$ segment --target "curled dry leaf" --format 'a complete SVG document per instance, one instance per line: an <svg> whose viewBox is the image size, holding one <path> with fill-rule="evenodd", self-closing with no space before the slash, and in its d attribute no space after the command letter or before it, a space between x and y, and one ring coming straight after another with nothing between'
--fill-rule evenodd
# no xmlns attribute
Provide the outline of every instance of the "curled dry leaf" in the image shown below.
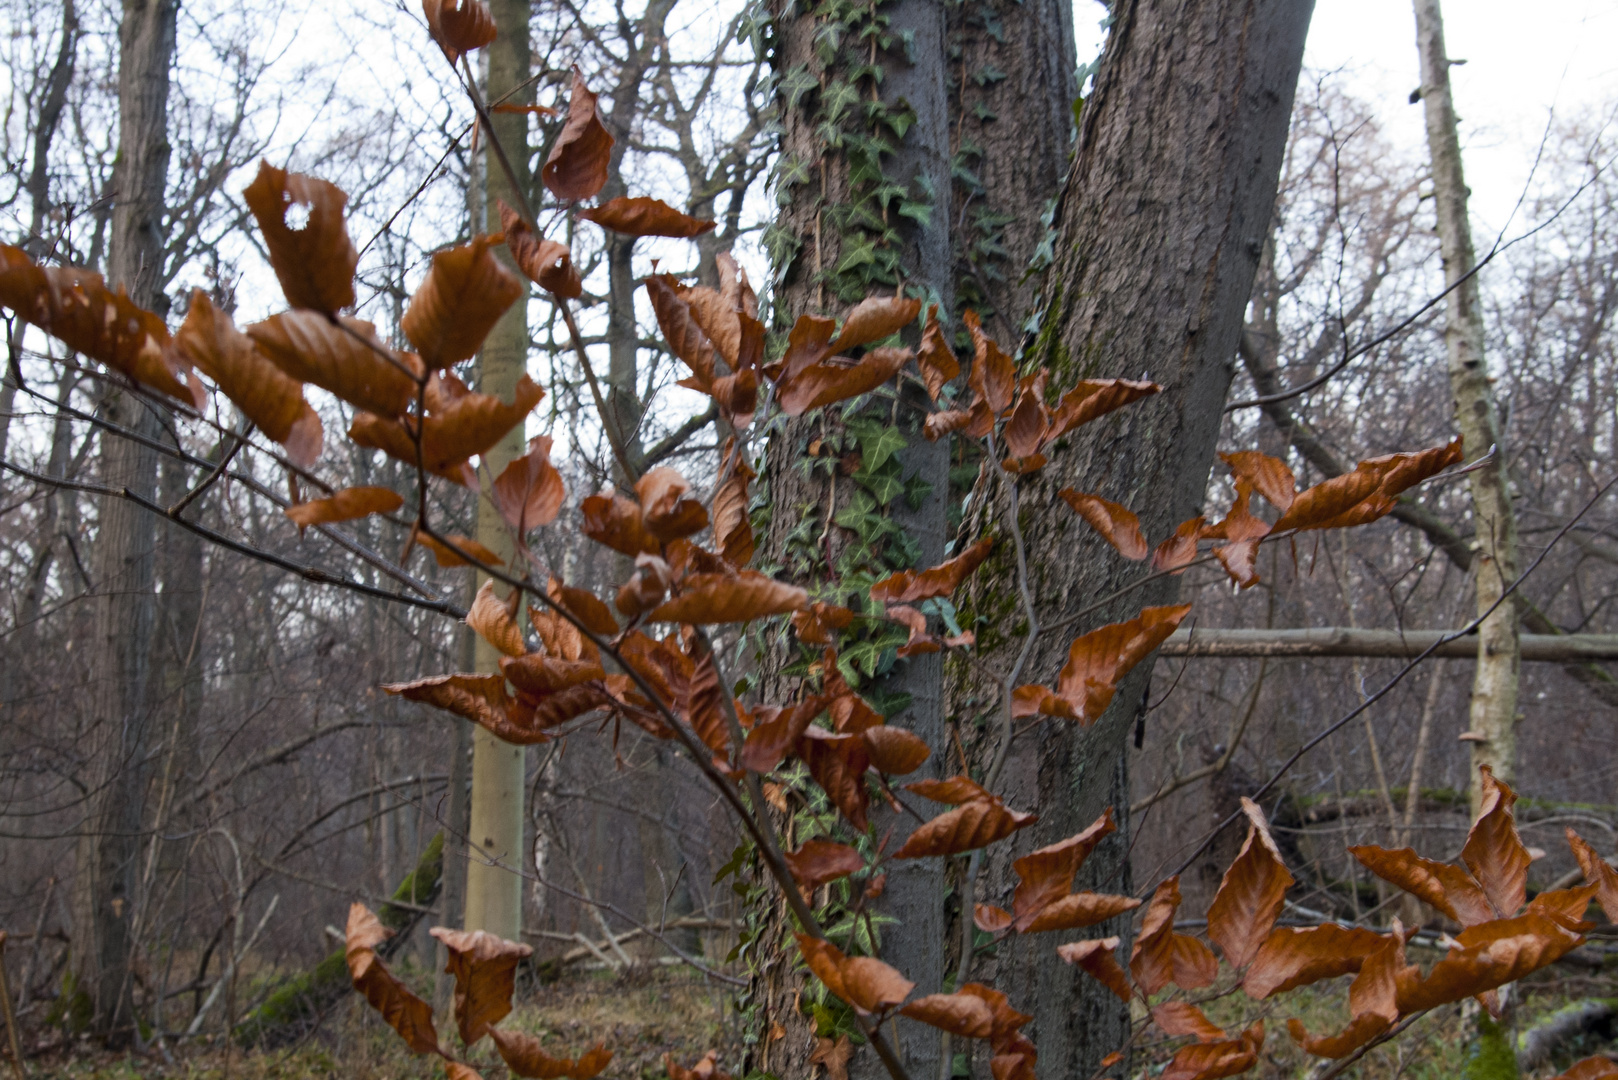
<svg viewBox="0 0 1618 1080"><path fill-rule="evenodd" d="M502 674L523 695L534 700L544 700L568 690L605 677L605 671L597 660L569 659L545 656L534 652L505 657L500 664Z"/></svg>
<svg viewBox="0 0 1618 1080"><path fill-rule="evenodd" d="M1073 879L1079 868L1104 838L1117 830L1110 807L1095 822L1075 835L1025 855L1012 863L1019 880L1013 898L1013 909L1018 918L1018 929L1023 930L1047 906L1071 893Z"/></svg>
<svg viewBox="0 0 1618 1080"><path fill-rule="evenodd" d="M974 905L974 926L987 933L997 934L1011 927L1013 920L1012 914L997 906L979 903Z"/></svg>
<svg viewBox="0 0 1618 1080"><path fill-rule="evenodd" d="M1542 891L1524 908L1524 914L1537 913L1549 918L1566 929L1581 933L1592 929L1596 924L1586 921L1584 917L1591 901L1595 899L1600 885L1590 884L1573 888Z"/></svg>
<svg viewBox="0 0 1618 1080"><path fill-rule="evenodd" d="M826 1069L827 1080L848 1080L848 1063L853 1054L854 1049L849 1035L843 1034L834 1040L828 1037L817 1037L816 1047L809 1057L810 1065L820 1065Z"/></svg>
<svg viewBox="0 0 1618 1080"><path fill-rule="evenodd" d="M1197 545L1205 524L1205 518L1199 516L1180 524L1173 535L1158 546L1153 553L1152 568L1157 571L1178 572L1193 561L1197 555Z"/></svg>
<svg viewBox="0 0 1618 1080"><path fill-rule="evenodd" d="M570 201L593 198L606 183L614 137L604 127L597 111L597 96L588 89L579 71L574 68L567 119L541 171L542 182L559 200Z"/></svg>
<svg viewBox="0 0 1618 1080"><path fill-rule="evenodd" d="M497 36L496 24L485 0L423 0L423 9L430 33L453 65L463 53L489 45Z"/></svg>
<svg viewBox="0 0 1618 1080"><path fill-rule="evenodd" d="M1150 1011L1154 1021L1167 1035L1176 1037L1191 1036L1204 1043L1219 1041L1226 1037L1224 1030L1211 1022L1199 1007L1184 1001L1168 1001L1153 1007Z"/></svg>
<svg viewBox="0 0 1618 1080"><path fill-rule="evenodd" d="M1224 876L1219 889L1208 910L1208 935L1220 948L1232 968L1243 968L1256 956L1280 914L1286 893L1294 882L1271 836L1263 812L1255 802L1243 796L1239 805L1249 820L1249 832L1242 848Z"/></svg>
<svg viewBox="0 0 1618 1080"><path fill-rule="evenodd" d="M201 409L205 399L199 382L183 382L173 364L180 357L169 349L170 334L161 317L132 303L122 288L109 290L100 274L73 267L39 267L19 248L0 244L0 303L78 352L120 372L137 382Z"/></svg>
<svg viewBox="0 0 1618 1080"><path fill-rule="evenodd" d="M484 931L460 931L434 926L429 934L445 945L447 958L445 971L455 978L454 1010L462 1042L468 1046L476 1042L511 1011L516 967L520 961L532 955L531 946L506 940Z"/></svg>
<svg viewBox="0 0 1618 1080"><path fill-rule="evenodd" d="M1252 998L1261 999L1321 980L1359 971L1365 958L1381 947L1387 938L1371 929L1344 927L1329 923L1305 929L1281 927L1273 930L1250 963L1243 982L1243 989Z"/></svg>
<svg viewBox="0 0 1618 1080"><path fill-rule="evenodd" d="M1460 947L1453 948L1422 978L1418 968L1404 968L1399 972L1397 1002L1400 1013L1409 1014L1475 996L1521 978L1557 960L1583 942L1585 938L1541 914L1531 913L1465 928L1457 937Z"/></svg>
<svg viewBox="0 0 1618 1080"><path fill-rule="evenodd" d="M860 360L851 364L823 361L807 367L790 380L777 383L777 403L787 416L798 416L810 410L853 398L875 389L894 377L912 357L909 349L896 347L870 349Z"/></svg>
<svg viewBox="0 0 1618 1080"><path fill-rule="evenodd" d="M1336 1059L1347 1057L1388 1029L1392 1022L1386 1018L1370 1012L1353 1018L1344 1030L1333 1036L1310 1036L1303 1022L1296 1018L1290 1018L1287 1022L1288 1034L1308 1053L1315 1056Z"/></svg>
<svg viewBox="0 0 1618 1080"><path fill-rule="evenodd" d="M808 840L794 852L787 852L783 856L794 879L807 891L864 869L864 860L857 850L846 845L824 840Z"/></svg>
<svg viewBox="0 0 1618 1080"><path fill-rule="evenodd" d="M1260 452L1250 450L1219 454L1238 481L1244 481L1284 514L1296 497L1296 483L1294 475L1283 461Z"/></svg>
<svg viewBox="0 0 1618 1080"><path fill-rule="evenodd" d="M443 541L417 528L412 534L412 542L422 546L431 552L437 565L444 568L471 565L467 556L486 566L501 566L505 561L501 555L472 538L457 534L448 534Z"/></svg>
<svg viewBox="0 0 1618 1080"><path fill-rule="evenodd" d="M926 995L899 1010L902 1015L959 1036L970 1038L987 1039L994 1033L994 1013L988 1003L978 996L966 993Z"/></svg>
<svg viewBox="0 0 1618 1080"><path fill-rule="evenodd" d="M755 549L754 538L748 511L749 502L748 483L757 476L747 462L740 448L732 439L728 444L721 467L721 475L726 477L713 494L713 528L714 542L727 562L739 569L745 567L752 559Z"/></svg>
<svg viewBox="0 0 1618 1080"><path fill-rule="evenodd" d="M1470 869L1496 911L1502 918L1515 914L1526 900L1527 873L1531 859L1517 832L1512 808L1517 797L1510 787L1494 777L1491 767L1483 764L1480 768L1483 794L1479 813L1470 830L1461 854L1462 860Z"/></svg>
<svg viewBox="0 0 1618 1080"><path fill-rule="evenodd" d="M799 641L804 644L831 645L834 641L833 630L843 629L850 625L855 617L854 612L844 607L817 601L792 616L792 624Z"/></svg>
<svg viewBox="0 0 1618 1080"><path fill-rule="evenodd" d="M974 358L969 377L969 383L978 400L986 404L992 414L999 415L1011 406L1016 386L1016 363L990 338L982 331L980 319L975 311L967 310L963 318L974 345Z"/></svg>
<svg viewBox="0 0 1618 1080"><path fill-rule="evenodd" d="M1610 922L1618 922L1618 872L1569 826L1565 830L1568 842L1587 883L1597 886L1596 898Z"/></svg>
<svg viewBox="0 0 1618 1080"><path fill-rule="evenodd" d="M699 500L687 497L691 489L689 482L676 470L666 467L653 467L636 481L635 486L646 528L663 543L689 536L705 528L709 522L707 511Z"/></svg>
<svg viewBox="0 0 1618 1080"><path fill-rule="evenodd" d="M1055 441L1072 429L1081 426L1128 404L1161 391L1162 387L1149 382L1118 379L1103 380L1083 380L1062 397L1051 418L1050 427L1045 437L1047 444Z"/></svg>
<svg viewBox="0 0 1618 1080"><path fill-rule="evenodd" d="M912 732L884 725L865 728L862 734L872 766L882 773L892 775L903 775L913 772L923 764L930 755L931 751L923 740Z"/></svg>
<svg viewBox="0 0 1618 1080"><path fill-rule="evenodd" d="M949 805L961 805L971 801L994 798L989 792L965 775L959 775L944 779L930 779L913 782L903 785L906 789L931 800Z"/></svg>
<svg viewBox="0 0 1618 1080"><path fill-rule="evenodd" d="M1132 952L1130 967L1136 983L1147 996L1155 994L1171 981L1187 991L1209 985L1217 978L1218 962L1213 953L1197 939L1173 931L1173 918L1181 899L1176 875L1159 885L1151 898Z"/></svg>
<svg viewBox="0 0 1618 1080"><path fill-rule="evenodd" d="M527 652L521 629L515 619L511 603L496 596L494 579L488 579L480 588L465 617L466 624L495 649L510 657L521 657Z"/></svg>
<svg viewBox="0 0 1618 1080"><path fill-rule="evenodd" d="M716 1060L717 1052L711 1049L696 1065L690 1068L684 1068L675 1063L671 1054L665 1053L663 1063L670 1080L731 1080L729 1074L718 1068Z"/></svg>
<svg viewBox="0 0 1618 1080"><path fill-rule="evenodd" d="M1039 909L1026 926L1025 932L1034 933L1081 928L1099 924L1141 906L1141 901L1133 897L1085 892L1078 892L1062 897Z"/></svg>
<svg viewBox="0 0 1618 1080"><path fill-rule="evenodd" d="M1059 958L1082 969L1100 982L1126 1004L1131 1001L1132 995L1128 979L1114 952L1121 942L1118 937L1069 943L1056 947Z"/></svg>
<svg viewBox="0 0 1618 1080"><path fill-rule="evenodd" d="M620 613L632 619L659 605L668 592L673 576L668 564L659 556L643 553L636 557L636 570L628 582L621 587L616 596L614 605Z"/></svg>
<svg viewBox="0 0 1618 1080"><path fill-rule="evenodd" d="M1021 463L1037 460L1041 466L1046 462L1045 456L1038 453L1044 434L1048 427L1048 412L1040 399L1039 391L1031 385L1024 389L1013 412L1002 433L1005 444L1011 455L1006 466L1011 471L1020 473L1032 470ZM1015 463L1019 466L1014 468L1008 463Z"/></svg>
<svg viewBox="0 0 1618 1080"><path fill-rule="evenodd" d="M438 1053L439 1048L430 1005L414 994L390 972L374 950L385 934L375 916L363 904L355 903L351 906L345 938L346 959L353 985L403 1039L412 1051L419 1054Z"/></svg>
<svg viewBox="0 0 1618 1080"><path fill-rule="evenodd" d="M302 529L314 525L332 523L364 517L374 513L389 513L403 506L403 498L392 490L384 487L367 486L343 489L328 498L297 504L284 510L285 515Z"/></svg>
<svg viewBox="0 0 1618 1080"><path fill-rule="evenodd" d="M1618 1077L1618 1066L1610 1058L1600 1055L1583 1058L1553 1080L1609 1080L1609 1078Z"/></svg>
<svg viewBox="0 0 1618 1080"><path fill-rule="evenodd" d="M492 492L493 502L503 518L520 536L532 529L550 524L557 517L565 497L565 488L559 473L548 458L553 444L550 436L540 435L529 440L527 453L511 461L495 480Z"/></svg>
<svg viewBox="0 0 1618 1080"><path fill-rule="evenodd" d="M1162 1074L1162 1080L1217 1080L1245 1072L1256 1064L1264 1039L1264 1025L1261 1019L1244 1031L1239 1039L1193 1044L1180 1050Z"/></svg>
<svg viewBox="0 0 1618 1080"><path fill-rule="evenodd" d="M1095 495L1083 494L1070 489L1064 489L1058 493L1097 533L1127 559L1139 562L1147 557L1149 550L1141 531L1138 516L1122 505ZM1191 547L1195 550L1195 539Z"/></svg>
<svg viewBox="0 0 1618 1080"><path fill-rule="evenodd" d="M1241 589L1249 588L1259 583L1261 579L1255 568L1259 539L1247 539L1222 545L1213 549L1213 553L1234 583Z"/></svg>
<svg viewBox="0 0 1618 1080"><path fill-rule="evenodd" d="M970 573L986 559L993 545L992 537L977 542L957 556L937 566L920 571L908 570L899 571L871 586L872 599L885 604L914 603L922 600L950 595Z"/></svg>
<svg viewBox="0 0 1618 1080"><path fill-rule="evenodd" d="M590 1080L605 1069L614 1055L600 1043L577 1059L553 1057L545 1053L537 1037L490 1027L489 1032L501 1057L514 1075L537 1080Z"/></svg>
<svg viewBox="0 0 1618 1080"><path fill-rule="evenodd" d="M937 318L937 305L930 305L921 341L916 354L917 363L932 400L936 402L943 387L960 375L960 365L946 338Z"/></svg>
<svg viewBox="0 0 1618 1080"><path fill-rule="evenodd" d="M319 416L304 398L301 383L289 377L257 350L253 341L234 327L228 315L215 308L205 293L194 289L185 321L173 339L174 347L214 383L262 432L285 447L289 461L306 468L318 458L323 443L323 427Z"/></svg>
<svg viewBox="0 0 1618 1080"><path fill-rule="evenodd" d="M618 197L610 200L600 206L583 211L579 216L612 231L631 236L660 236L678 238L691 238L711 231L716 228L716 221L691 217L675 209L659 199L644 197Z"/></svg>
<svg viewBox="0 0 1618 1080"><path fill-rule="evenodd" d="M412 416L396 422L365 414L357 414L348 434L357 444L378 449L410 465L417 464L417 447L410 433L420 424L420 464L428 471L454 479L468 487L475 484L475 476L466 464L472 456L486 453L513 428L522 423L543 397L544 391L525 373L516 384L513 403L507 404L493 394L467 393L449 402L440 412L421 419Z"/></svg>
<svg viewBox="0 0 1618 1080"><path fill-rule="evenodd" d="M517 702L507 694L504 676L496 674L458 673L426 678L407 683L382 684L385 692L439 708L472 721L492 731L501 728L510 728L517 722L520 712Z"/></svg>
<svg viewBox="0 0 1618 1080"><path fill-rule="evenodd" d="M734 577L721 574L701 573L688 575L682 584L680 594L654 610L650 617L655 621L703 624L742 622L803 609L808 606L807 593L802 588L781 582L754 571L741 571Z"/></svg>
<svg viewBox="0 0 1618 1080"><path fill-rule="evenodd" d="M1409 848L1390 850L1367 845L1348 847L1349 853L1376 875L1410 893L1464 926L1473 925L1491 920L1495 914L1483 889L1464 868L1423 858Z"/></svg>
<svg viewBox="0 0 1618 1080"><path fill-rule="evenodd" d="M904 844L892 857L896 859L904 859L957 854L986 846L1034 823L1038 816L1009 810L998 799L988 798L967 802L928 821L914 829Z"/></svg>
<svg viewBox="0 0 1618 1080"><path fill-rule="evenodd" d="M660 541L646 528L640 505L616 494L588 496L581 504L582 530L586 536L614 550L632 557L641 553L658 553L661 549Z"/></svg>
<svg viewBox="0 0 1618 1080"><path fill-rule="evenodd" d="M796 747L815 717L825 710L825 697L812 697L785 709L778 710L775 715L767 718L761 714L755 722L744 743L739 760L743 767L754 772L767 773L776 768L787 753Z"/></svg>
<svg viewBox="0 0 1618 1080"><path fill-rule="evenodd" d="M524 291L521 282L490 253L490 237L477 236L468 244L436 253L427 276L416 290L399 326L430 368L445 368L473 357L499 318ZM476 4L482 0L464 0Z"/></svg>
<svg viewBox="0 0 1618 1080"><path fill-rule="evenodd" d="M1170 636L1192 607L1188 605L1147 607L1135 619L1098 628L1072 641L1068 661L1061 671L1054 694L1041 687L1019 687L1014 697L1014 716L1042 714L1071 718L1087 724L1100 718L1114 696L1118 681Z"/></svg>
<svg viewBox="0 0 1618 1080"><path fill-rule="evenodd" d="M547 584L547 596L553 605L564 610L575 618L594 634L609 637L616 636L619 631L618 624L605 603L588 591L568 586L552 575ZM580 638L576 630L569 625L573 638ZM577 655L570 658L578 659Z"/></svg>
<svg viewBox="0 0 1618 1080"><path fill-rule="evenodd" d="M389 351L376 337L374 326L370 322L341 316L334 320L314 311L296 310L275 315L245 328L245 334L255 342L261 353L292 379L317 385L359 409L389 418L404 414L417 394L417 382L409 368L417 367L412 356Z"/></svg>
<svg viewBox="0 0 1618 1080"><path fill-rule="evenodd" d="M310 309L330 315L355 304L353 280L358 254L348 234L343 214L348 198L340 188L324 180L278 169L261 159L258 174L242 195L258 224L273 268L289 307ZM289 226L286 213L296 207L301 224Z"/></svg>
<svg viewBox="0 0 1618 1080"><path fill-rule="evenodd" d="M869 792L865 780L869 760L863 739L856 735L841 733L834 734L812 726L805 728L797 747L797 753L832 803L861 832L868 827Z"/></svg>
<svg viewBox="0 0 1618 1080"><path fill-rule="evenodd" d="M859 302L846 318L840 331L827 347L829 352L841 352L887 338L915 321L922 305L919 300L896 297L870 296Z"/></svg>
<svg viewBox="0 0 1618 1080"><path fill-rule="evenodd" d="M968 410L946 410L928 415L924 423L923 433L929 441L934 441L949 433L960 432L969 438L982 439L993 429L994 413L981 401L976 403Z"/></svg>
<svg viewBox="0 0 1618 1080"><path fill-rule="evenodd" d="M532 231L516 212L502 200L497 200L506 244L519 269L530 279L555 296L565 299L576 299L582 295L582 282L566 245L543 237Z"/></svg>

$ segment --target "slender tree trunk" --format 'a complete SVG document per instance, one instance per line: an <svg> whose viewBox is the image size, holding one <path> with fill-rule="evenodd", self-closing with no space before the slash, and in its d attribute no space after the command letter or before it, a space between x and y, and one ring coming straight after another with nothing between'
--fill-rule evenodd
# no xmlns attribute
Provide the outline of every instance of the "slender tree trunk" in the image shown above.
<svg viewBox="0 0 1618 1080"><path fill-rule="evenodd" d="M511 940L518 940L522 926L523 868L529 861L524 839L525 748L502 743L480 727L474 732L470 818L471 853L467 864L465 928L485 930ZM479 390L510 402L526 366L529 340L526 281L503 246L494 250L526 287L485 340L478 362ZM531 70L528 0L496 0L490 5L500 34L486 51L488 63L486 94L499 100L528 79ZM526 113L493 115L494 131L517 175L518 191L526 192L530 186ZM514 553L508 530L489 498L478 499L477 539L508 560ZM491 159L486 166L486 218L489 232L501 231L498 199L516 207L520 201L503 171ZM521 424L484 456L489 482L525 448ZM479 671L497 671L499 653L479 637L476 643L476 666ZM525 86L507 100L520 104L533 102L532 86Z"/></svg>
<svg viewBox="0 0 1618 1080"><path fill-rule="evenodd" d="M1020 482L1021 520L1042 626L1056 623L1146 573L1138 564L1123 564L1056 495L1068 486L1130 505L1154 542L1200 511L1243 318L1271 217L1311 6L1310 0L1124 0L1118 4L1096 87L1083 106L1076 157L1058 209L1055 260L1042 289L1048 306L1024 365L1047 369L1055 393L1091 377L1152 378L1165 392L1079 431L1044 470ZM1042 820L990 860L977 894L991 901L1010 892L1012 858L1076 832L1111 805L1121 817L1128 804L1125 742L1142 702L1151 664L1142 664L1124 681L1110 710L1091 728L1050 722L1012 744L1001 792L1016 809L1038 811ZM993 977L1034 1020L1028 1032L1039 1048L1041 1075L1085 1077L1128 1036L1128 1013L1102 989L1059 961L1049 943L1037 937L1000 946L994 962L979 961L972 974ZM1040 642L1024 679L1050 683L1063 663L1073 635L1175 598L1178 581L1172 578L1141 589ZM992 619L1016 608L1014 562L1000 496L992 497L976 525L1002 540L968 595L970 608ZM969 671L952 672L951 703L969 737L980 718L998 732L997 687L975 684ZM1117 892L1130 886L1125 821L1118 834L1091 857L1083 876L1089 884ZM1010 667L1004 656L1018 641L984 645L990 666ZM1129 935L1128 920L1091 933Z"/></svg>
<svg viewBox="0 0 1618 1080"><path fill-rule="evenodd" d="M1414 0L1424 109L1445 281L1452 289L1446 300L1445 339L1456 420L1470 462L1494 450L1494 462L1469 474L1473 509L1477 613L1484 620L1479 628L1478 656L1470 702L1472 780L1471 797L1475 814L1481 798L1479 766L1490 765L1499 779L1510 780L1514 772L1520 651L1517 614L1512 603L1497 603L1517 574L1517 540L1500 419L1490 386L1484 351L1484 332L1477 278L1468 214L1468 189L1465 182L1439 0Z"/></svg>
<svg viewBox="0 0 1618 1080"><path fill-rule="evenodd" d="M95 731L92 795L79 847L76 880L75 970L78 988L88 995L93 1030L115 1042L128 1042L134 1022L130 935L152 731L149 704L150 652L154 618L154 519L145 511L122 499L105 499L100 507L93 560L100 636L94 673ZM124 287L135 303L166 315L167 304L161 291L166 171L171 153L165 117L176 36L176 6L173 0L125 0L119 37L119 151L114 170L114 202L108 264L108 280ZM136 442L102 436L102 481L150 497L156 492L156 454ZM155 408L131 393L112 390L101 407L108 419L150 435L160 428Z"/></svg>

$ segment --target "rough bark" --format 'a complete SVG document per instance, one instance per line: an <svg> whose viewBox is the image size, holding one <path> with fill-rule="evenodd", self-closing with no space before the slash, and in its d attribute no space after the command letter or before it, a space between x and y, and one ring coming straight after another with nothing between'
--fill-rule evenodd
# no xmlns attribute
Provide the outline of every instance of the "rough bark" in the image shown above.
<svg viewBox="0 0 1618 1080"><path fill-rule="evenodd" d="M114 1042L125 1042L133 1032L132 927L151 738L150 647L154 618L154 520L127 499L105 499L100 507L93 560L100 640L95 659L92 729L95 773L79 848L75 887L75 972L78 989L87 995L93 1030ZM176 36L176 6L172 0L125 0L119 34L119 151L114 170L114 196L107 276L138 304L165 314L168 306L161 290L164 237L164 185L171 150L165 122ZM102 436L102 482L130 489L149 498L156 492L156 453L134 441ZM150 436L160 429L156 408L132 393L113 388L105 397L101 411L113 422Z"/></svg>
<svg viewBox="0 0 1618 1080"><path fill-rule="evenodd" d="M774 62L778 73L808 72L815 84L783 109L782 161L802 170L799 183L779 183L783 208L773 232L795 239L795 255L776 262L775 323L782 330L803 313L842 315L864 295L901 287L938 301L945 317L951 310L948 99L944 76L945 23L943 6L928 0L893 0L879 7L897 41L889 51L849 40L831 64L816 56L816 35L834 15L794 10L792 2L772 4L778 35ZM833 520L857 495L845 469L804 470L812 446L829 455L842 430L839 423L820 417L787 421L770 440L763 477L773 505L772 523L762 539L760 564L787 566L786 575L809 587L825 585L857 537ZM876 243L877 270L864 276L853 271L854 257L872 231L859 221L855 207L861 196L851 154L828 145L817 109L852 69L865 62L879 65L885 75L876 89L856 78L860 94L913 110L915 118L902 138L885 134L892 151L881 156L882 179L931 202L924 220L897 217L898 244ZM945 972L942 868L919 861L892 870L876 911L897 921L883 928L881 955L927 992L939 990ZM907 445L898 455L904 476L929 486L915 509L899 496L888 507L888 517L910 538L915 564L932 565L944 557L947 522L948 448L920 438L925 399L906 389L897 401L879 401L868 408L902 431ZM760 1028L779 1023L787 1035L764 1042L752 1065L782 1076L808 1075L813 1028L795 1006L800 979L794 972L795 949L770 940L759 954ZM897 661L875 688L891 700L910 700L892 719L924 739L934 751L924 773L935 776L947 746L941 710L939 658L935 655ZM932 1076L938 1071L938 1033L916 1024L902 1024L896 1034L896 1050L913 1076ZM763 661L762 699L786 700L800 681L779 676L796 650L777 648ZM873 807L872 819L879 836L894 828L892 844L901 844L910 827L898 816ZM814 523L813 558L794 557L791 534L807 521ZM882 1066L863 1049L850 1064L852 1076L877 1075Z"/></svg>
<svg viewBox="0 0 1618 1080"><path fill-rule="evenodd" d="M1502 780L1511 780L1515 766L1517 693L1520 662L1517 615L1510 603L1496 605L1517 574L1516 531L1501 425L1490 385L1484 351L1484 328L1467 207L1468 201L1450 82L1439 0L1414 0L1422 79L1421 83L1445 283L1452 288L1445 306L1445 340L1456 421L1470 462L1495 449L1494 463L1469 474L1473 514L1477 612L1482 619L1470 707L1470 729L1478 738L1471 742L1473 812L1482 796L1477 769L1488 764Z"/></svg>
<svg viewBox="0 0 1618 1080"><path fill-rule="evenodd" d="M1042 626L1065 619L1145 572L1121 562L1056 495L1067 486L1131 505L1154 542L1200 510L1242 321L1271 217L1311 2L1137 0L1119 4L1095 88L1084 105L1074 166L1058 209L1055 261L1043 289L1050 305L1024 365L1044 367L1058 392L1084 377L1151 377L1165 392L1080 430L1046 469L1021 483L1022 519ZM991 860L978 896L998 904L1013 883L1010 859L1079 830L1109 806L1128 807L1124 743L1150 674L1144 663L1122 685L1110 710L1091 728L1049 723L1013 743L1001 791L1017 809L1038 811L1042 820ZM1039 1048L1041 1074L1085 1077L1127 1037L1128 1011L1056 958L1050 942L1036 938L1001 946L993 963L976 965L1036 1017L1028 1031ZM1002 540L974 587L970 604L988 627L1019 622L1011 547L998 497L987 498L975 525ZM1040 641L1025 681L1053 681L1073 635L1175 597L1176 579L1140 589ZM995 687L975 682L965 668L952 672L951 703L966 736L999 726ZM1124 829L1093 856L1082 877L1113 892L1129 886ZM1005 670L1020 639L979 631L988 664ZM1126 921L1093 934L1129 932Z"/></svg>
<svg viewBox="0 0 1618 1080"><path fill-rule="evenodd" d="M504 743L480 727L474 732L469 837L473 850L467 865L464 927L483 930L518 941L522 925L523 883L521 872L528 859L524 838L525 748ZM478 390L510 402L526 367L529 341L526 282L504 245L493 250L525 288L486 338L477 361ZM529 78L531 62L529 25L530 9L526 0L495 0L490 6L499 32L487 51L486 97L526 104L534 101L531 84L511 92ZM527 115L503 113L492 116L493 129L515 174L516 187L493 159L486 163L486 230L501 232L499 201L520 206L519 193L530 189ZM478 499L476 538L506 560L515 554L509 531L490 499ZM486 485L525 449L524 428L519 424L484 456ZM479 671L498 671L499 652L479 637L474 658Z"/></svg>

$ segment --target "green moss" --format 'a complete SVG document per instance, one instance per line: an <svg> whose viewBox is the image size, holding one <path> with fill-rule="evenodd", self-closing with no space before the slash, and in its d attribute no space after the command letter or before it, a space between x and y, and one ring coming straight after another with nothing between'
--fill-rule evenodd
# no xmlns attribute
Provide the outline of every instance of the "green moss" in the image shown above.
<svg viewBox="0 0 1618 1080"><path fill-rule="evenodd" d="M274 1044L288 1039L316 1019L350 987L345 951L339 947L308 971L285 980L236 1027L234 1035L242 1044ZM413 908L429 905L436 898L442 881L444 833L438 832L428 844L414 869L402 880L390 899L413 907L383 902L376 914L385 927L399 934L413 927L422 914Z"/></svg>
<svg viewBox="0 0 1618 1080"><path fill-rule="evenodd" d="M1485 1012L1480 1012L1471 1021L1471 1030L1464 1049L1461 1072L1463 1080L1519 1080L1519 1072L1512 1037L1505 1024L1495 1021Z"/></svg>
<svg viewBox="0 0 1618 1080"><path fill-rule="evenodd" d="M88 1029L93 1018L93 1003L88 992L79 986L77 977L70 967L63 975L60 995L47 1013L46 1022L73 1032L81 1032Z"/></svg>

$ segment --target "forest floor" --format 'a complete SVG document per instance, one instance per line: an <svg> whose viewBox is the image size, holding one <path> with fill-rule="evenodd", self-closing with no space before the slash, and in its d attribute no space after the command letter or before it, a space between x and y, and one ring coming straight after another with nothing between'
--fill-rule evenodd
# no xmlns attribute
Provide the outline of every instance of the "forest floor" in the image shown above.
<svg viewBox="0 0 1618 1080"><path fill-rule="evenodd" d="M625 977L580 973L550 985L519 984L517 1008L500 1026L542 1037L548 1053L574 1057L600 1042L615 1052L602 1080L663 1080L665 1052L687 1067L715 1048L722 1066L737 1070L741 1057L740 1032L729 994L679 970L664 968ZM158 1077L197 1080L418 1080L445 1075L436 1059L413 1056L357 995L301 1043L273 1050L244 1050L217 1040L195 1039L161 1053L112 1055L52 1029L25 1030L29 1076L84 1080ZM1246 1076L1259 1080L1323 1080L1337 1063L1308 1058L1286 1033L1286 1018L1298 1017L1313 1035L1336 1033L1348 1022L1346 978L1284 996L1284 1002L1254 1003L1240 993L1194 995L1211 1019L1234 1034L1245 1024L1264 1018L1267 1030L1260 1067ZM1459 1006L1448 1006L1418 1018L1400 1038L1372 1051L1340 1072L1341 1080L1453 1080L1461 1075L1467 1052L1466 1025ZM1588 999L1618 999L1618 968L1584 969L1561 964L1516 984L1515 1027L1520 1033L1571 1003ZM1550 1061L1524 1074L1524 1080L1550 1078L1588 1054L1618 1053L1617 1019L1562 1043ZM1150 1028L1133 1051L1129 1080L1154 1080L1186 1040L1164 1040ZM486 1040L462 1057L488 1080L504 1080L509 1074ZM458 1044L450 1024L439 1022L444 1045ZM430 976L417 971L420 991L430 988ZM780 1080L823 1080L823 1069L814 1077L787 1077Z"/></svg>

